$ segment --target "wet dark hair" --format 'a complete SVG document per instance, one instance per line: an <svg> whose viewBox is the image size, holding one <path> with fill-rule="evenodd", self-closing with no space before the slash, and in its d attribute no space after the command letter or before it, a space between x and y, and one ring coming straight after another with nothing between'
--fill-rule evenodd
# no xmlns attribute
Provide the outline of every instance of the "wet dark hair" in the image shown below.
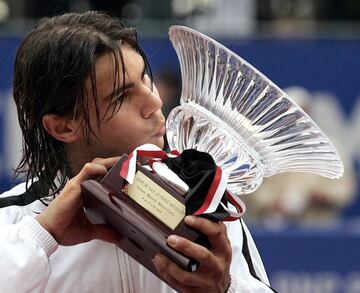
<svg viewBox="0 0 360 293"><path fill-rule="evenodd" d="M68 179L72 176L67 155L64 144L53 137L43 128L42 119L45 114L55 114L61 117L81 115L83 128L87 136L94 131L90 128L89 115L89 104L94 103L96 110L96 115L98 127L104 117L100 117L97 96L95 63L99 57L109 53L115 58L114 82L113 93L119 77L125 82L125 68L120 48L121 43L126 42L140 54L144 60L146 69L152 80L152 75L148 61L142 49L138 44L137 35L134 29L125 27L119 20L101 12L90 11L81 14L73 13L42 19L23 40L17 52L14 67L13 95L17 106L18 117L23 136L23 154L22 159L15 171L17 175L25 172L27 181L31 184L37 179L41 182L42 189L49 191L53 196L62 189ZM122 103L115 103L111 101L106 112L111 118L119 109ZM87 79L91 80L91 94L87 92L85 85ZM114 92L113 101L118 98ZM47 196L48 194L38 196Z"/></svg>

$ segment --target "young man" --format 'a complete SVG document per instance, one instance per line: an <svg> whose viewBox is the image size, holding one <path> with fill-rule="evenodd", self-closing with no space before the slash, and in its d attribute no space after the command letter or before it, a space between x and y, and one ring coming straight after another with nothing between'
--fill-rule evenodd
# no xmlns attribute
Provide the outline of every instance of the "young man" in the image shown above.
<svg viewBox="0 0 360 293"><path fill-rule="evenodd" d="M14 94L24 141L23 158L17 170L26 173L28 181L1 195L0 201L0 289L4 292L171 292L171 288L115 246L122 238L104 225L92 225L87 219L83 211L80 185L82 181L104 175L123 153L129 153L138 146L148 142L163 147L164 119L161 110L162 103L152 79L150 68L144 53L138 44L135 31L125 27L117 20L95 11L81 14L67 14L43 20L25 37L17 52L14 71ZM175 249L199 261L201 267L195 272L186 272L162 255L158 254L153 261L160 274L180 292L260 292L269 291L267 277L256 248L246 227L239 221L225 224L212 222L198 217L186 217L186 223L206 234L211 242L211 250L174 235L168 238L168 244Z"/></svg>

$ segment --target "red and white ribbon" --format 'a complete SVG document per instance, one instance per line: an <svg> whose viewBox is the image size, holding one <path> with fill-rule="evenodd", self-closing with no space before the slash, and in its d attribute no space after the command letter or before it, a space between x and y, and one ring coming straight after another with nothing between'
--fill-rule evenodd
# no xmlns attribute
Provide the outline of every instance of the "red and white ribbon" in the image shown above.
<svg viewBox="0 0 360 293"><path fill-rule="evenodd" d="M199 209L194 213L194 215L198 215L203 214L210 213L214 212L217 208L221 200L226 189L227 184L228 180L228 176L224 173L220 167L216 168L215 176L203 203Z"/></svg>
<svg viewBox="0 0 360 293"><path fill-rule="evenodd" d="M124 162L120 171L120 176L125 179L128 183L132 184L133 183L136 171L136 167L137 157L145 157L157 159L161 161L163 159L168 157L168 156L165 151L164 151L155 145L151 144L145 144L138 147L132 152L129 154L128 159Z"/></svg>
<svg viewBox="0 0 360 293"><path fill-rule="evenodd" d="M232 221L237 219L242 216L245 211L245 204L236 196L235 196L228 191L226 189L228 181L228 175L219 167L217 167L213 181L205 198L201 206L194 214L195 215L208 214L216 211L216 210L220 203L229 215L228 217L223 220L227 221ZM120 171L120 176L125 179L128 183L132 184L133 183L136 171L136 163L138 157L151 158L150 163L156 161L160 162L164 159L170 157L167 153L155 145L151 144L145 144L135 149L132 153L129 154L128 159L124 162ZM225 192L227 200L236 208L237 212L235 212L231 209L225 206L221 201L221 200ZM177 156L181 153L175 150L170 153L173 156Z"/></svg>
<svg viewBox="0 0 360 293"><path fill-rule="evenodd" d="M234 221L241 217L245 212L246 211L246 207L243 201L238 197L232 194L230 191L226 190L225 193L227 200L236 208L236 212L231 209L227 207L222 203L220 201L220 203L223 207L229 214L229 216L222 221Z"/></svg>

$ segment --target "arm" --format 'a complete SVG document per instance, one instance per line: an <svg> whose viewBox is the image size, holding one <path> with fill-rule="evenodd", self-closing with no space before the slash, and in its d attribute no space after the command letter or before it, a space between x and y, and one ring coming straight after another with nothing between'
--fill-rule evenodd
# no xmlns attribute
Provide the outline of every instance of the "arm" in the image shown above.
<svg viewBox="0 0 360 293"><path fill-rule="evenodd" d="M19 223L5 226L1 228L0 237L0 287L3 292L40 292L44 291L50 272L49 257L57 248L58 244L48 232L42 228L36 220L30 216L26 216Z"/></svg>
<svg viewBox="0 0 360 293"><path fill-rule="evenodd" d="M4 224L0 227L0 289L5 292L43 292L51 272L49 257L57 248L58 244L65 245L73 245L89 241L93 239L99 239L116 243L120 240L112 230L104 225L94 225L89 222L83 211L80 183L85 180L105 175L107 171L119 158L97 159L90 163L86 164L79 174L70 180L62 191L43 212L35 218L27 216L18 221L21 215L17 213L17 207L10 207L3 210L0 218ZM10 218L15 219L10 222Z"/></svg>

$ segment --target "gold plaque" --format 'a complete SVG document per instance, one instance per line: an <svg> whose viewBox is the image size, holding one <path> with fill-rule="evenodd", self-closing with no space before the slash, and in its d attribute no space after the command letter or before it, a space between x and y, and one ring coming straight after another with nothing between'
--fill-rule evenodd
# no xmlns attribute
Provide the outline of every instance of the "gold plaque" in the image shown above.
<svg viewBox="0 0 360 293"><path fill-rule="evenodd" d="M175 198L169 193L153 181L140 171L137 171L133 184L128 184L124 191L131 198L157 218L170 228L174 230L183 219L184 219L186 210L185 205Z"/></svg>

